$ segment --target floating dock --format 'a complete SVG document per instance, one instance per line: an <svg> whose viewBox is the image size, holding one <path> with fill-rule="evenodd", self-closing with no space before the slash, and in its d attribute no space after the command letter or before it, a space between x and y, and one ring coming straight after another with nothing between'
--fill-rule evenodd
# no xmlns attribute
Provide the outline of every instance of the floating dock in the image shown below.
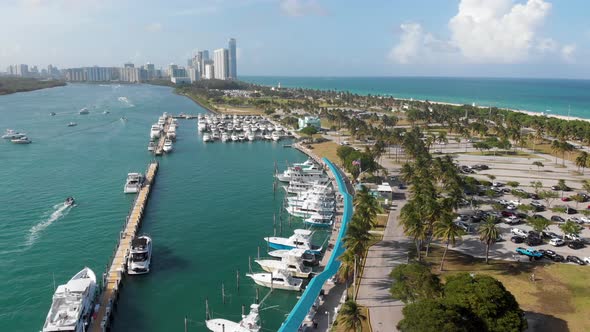
<svg viewBox="0 0 590 332"><path fill-rule="evenodd" d="M154 152L156 154L155 155L159 156L163 154L163 149L167 134L169 129L172 122L173 117L169 116L168 116L164 125L164 127L163 131L160 135L158 143L156 148Z"/></svg>
<svg viewBox="0 0 590 332"><path fill-rule="evenodd" d="M155 161L150 163L147 170L144 184L136 197L125 223L124 228L120 235L119 241L107 270L103 275L103 286L102 291L97 302L98 308L90 325L89 331L96 332L105 332L109 326L114 307L118 298L119 291L126 268L126 263L131 247L131 243L141 225L143 215L158 169L159 164Z"/></svg>

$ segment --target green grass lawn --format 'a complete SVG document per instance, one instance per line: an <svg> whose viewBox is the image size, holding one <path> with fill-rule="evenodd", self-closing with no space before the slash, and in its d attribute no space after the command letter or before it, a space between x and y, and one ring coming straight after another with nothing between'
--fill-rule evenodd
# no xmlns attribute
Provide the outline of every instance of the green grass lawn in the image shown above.
<svg viewBox="0 0 590 332"><path fill-rule="evenodd" d="M504 285L515 297L523 310L529 311L557 318L565 321L570 331L588 331L590 324L590 287L588 283L589 267L570 264L539 262L532 264L512 261L490 260L490 264L485 264L484 259L476 258L452 250L448 250L444 271L439 273L439 266L444 248L433 246L429 255L425 260L432 264L432 269L434 273L440 274L443 281L446 276L461 272L480 273L486 274L494 277L501 281ZM557 324L556 320L548 319L546 323L550 325L546 331L557 331L560 325L556 325L553 330L550 324ZM530 281L531 273L535 274L535 282Z"/></svg>

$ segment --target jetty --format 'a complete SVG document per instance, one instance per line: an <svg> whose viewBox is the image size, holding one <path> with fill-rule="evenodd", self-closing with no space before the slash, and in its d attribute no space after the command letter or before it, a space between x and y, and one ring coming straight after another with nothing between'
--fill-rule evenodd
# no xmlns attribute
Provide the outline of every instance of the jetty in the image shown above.
<svg viewBox="0 0 590 332"><path fill-rule="evenodd" d="M172 121L173 117L169 116L167 117L166 118L166 122L165 122L163 131L159 138L158 143L154 152L156 156L159 156L163 154L163 149L167 134L169 129L172 124Z"/></svg>
<svg viewBox="0 0 590 332"><path fill-rule="evenodd" d="M144 184L137 195L124 224L124 228L120 233L119 240L106 271L103 275L102 282L102 291L98 299L89 331L96 332L106 332L110 324L112 313L117 301L122 281L125 274L127 260L131 247L131 243L141 225L144 212L159 166L158 162L154 161L149 164L147 170Z"/></svg>

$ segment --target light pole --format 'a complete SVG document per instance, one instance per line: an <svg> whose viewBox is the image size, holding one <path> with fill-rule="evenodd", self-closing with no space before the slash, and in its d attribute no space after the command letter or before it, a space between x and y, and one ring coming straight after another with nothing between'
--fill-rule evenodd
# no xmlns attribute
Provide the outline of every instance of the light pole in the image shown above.
<svg viewBox="0 0 590 332"><path fill-rule="evenodd" d="M328 320L328 332L330 328L330 322L331 324L330 317L330 313L331 312L327 311L324 313L327 314Z"/></svg>

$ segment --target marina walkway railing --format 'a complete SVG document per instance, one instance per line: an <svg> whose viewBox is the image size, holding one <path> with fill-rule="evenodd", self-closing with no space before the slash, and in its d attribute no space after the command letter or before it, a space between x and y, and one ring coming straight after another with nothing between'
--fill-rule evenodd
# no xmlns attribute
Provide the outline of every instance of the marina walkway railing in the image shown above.
<svg viewBox="0 0 590 332"><path fill-rule="evenodd" d="M346 233L348 223L352 217L353 207L352 197L348 190L342 174L339 169L326 158L323 158L324 163L330 168L338 184L339 191L343 198L344 209L342 219L342 223L332 253L324 270L312 279L302 295L285 321L279 329L279 332L290 332L297 331L317 298L326 281L335 275L342 263L337 259L344 251L342 240Z"/></svg>

